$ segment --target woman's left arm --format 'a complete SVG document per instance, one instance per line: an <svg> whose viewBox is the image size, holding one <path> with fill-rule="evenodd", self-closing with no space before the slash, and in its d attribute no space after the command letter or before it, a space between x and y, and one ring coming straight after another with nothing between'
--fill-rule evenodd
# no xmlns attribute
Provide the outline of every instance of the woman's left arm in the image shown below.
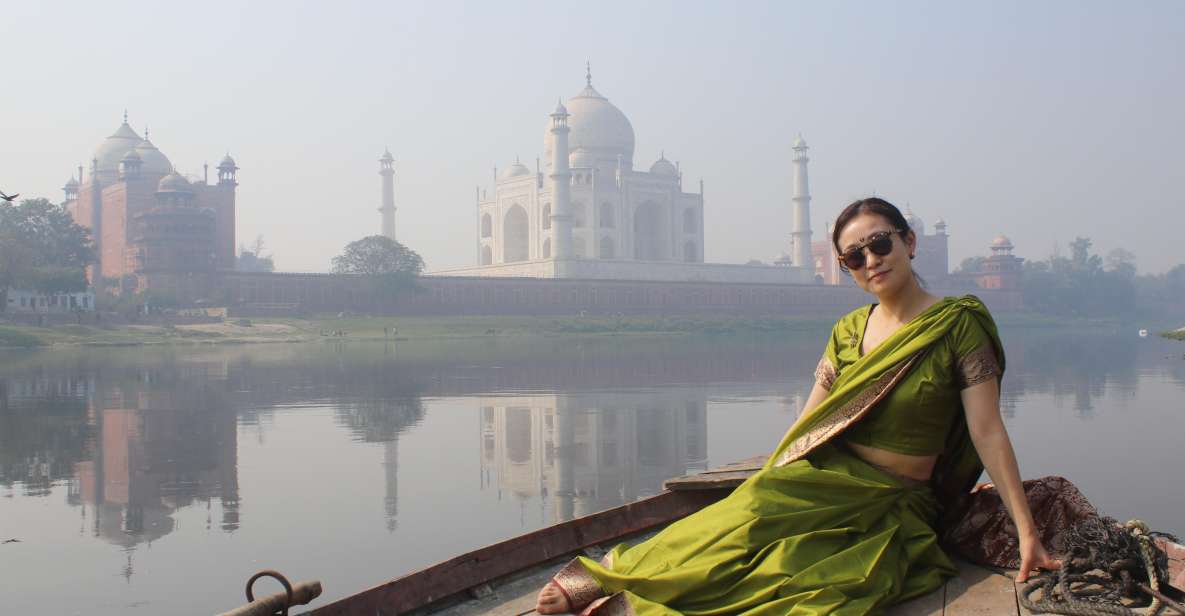
<svg viewBox="0 0 1185 616"><path fill-rule="evenodd" d="M1061 564L1049 556L1042 544L1023 490L1016 458L999 410L999 384L997 379L991 378L961 390L961 397L971 438L981 460L991 479L994 483L1017 529L1021 561L1020 570L1016 578L1016 582L1024 582L1035 568L1056 569Z"/></svg>

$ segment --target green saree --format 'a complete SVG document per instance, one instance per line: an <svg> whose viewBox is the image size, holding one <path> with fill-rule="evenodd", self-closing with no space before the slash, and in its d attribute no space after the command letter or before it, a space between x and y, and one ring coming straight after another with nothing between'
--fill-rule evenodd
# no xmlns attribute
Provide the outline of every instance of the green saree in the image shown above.
<svg viewBox="0 0 1185 616"><path fill-rule="evenodd" d="M1003 358L995 324L979 299L969 296L939 300L866 355L859 352L871 305L857 310L837 321L815 377L830 394L792 426L764 466L728 497L673 524L646 541L631 547L618 546L599 562L581 556L567 565L552 579L575 608L594 615L668 616L872 614L892 604L936 590L956 569L939 546L935 528L942 516L957 515L957 504L983 470L970 442L958 395L959 388L1002 375ZM931 481L923 482L895 475L858 458L844 443L851 440L894 451L941 453Z"/></svg>

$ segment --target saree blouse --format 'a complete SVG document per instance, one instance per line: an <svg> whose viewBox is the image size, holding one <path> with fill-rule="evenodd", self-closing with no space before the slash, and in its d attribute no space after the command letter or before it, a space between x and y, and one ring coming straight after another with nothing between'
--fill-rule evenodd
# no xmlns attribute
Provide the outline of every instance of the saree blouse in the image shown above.
<svg viewBox="0 0 1185 616"><path fill-rule="evenodd" d="M960 390L999 376L1002 372L998 363L992 337L971 313L963 313L944 337L931 347L894 389L862 418L843 433L849 442L903 454L916 455L936 455L943 452L945 441L955 419L963 410ZM816 372L816 380L825 390L848 367L861 358L863 338L875 303L858 309L841 318L834 327ZM915 319L936 308L932 307L920 313Z"/></svg>

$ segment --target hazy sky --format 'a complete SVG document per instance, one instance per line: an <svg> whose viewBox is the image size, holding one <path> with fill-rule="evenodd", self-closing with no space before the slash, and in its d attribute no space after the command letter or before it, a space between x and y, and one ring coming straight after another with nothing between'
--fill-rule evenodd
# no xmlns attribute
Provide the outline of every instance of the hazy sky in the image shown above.
<svg viewBox="0 0 1185 616"><path fill-rule="evenodd" d="M583 87L585 59L591 59L595 87L628 115L638 136L634 167L646 170L661 152L682 163L687 190L704 178L707 261L769 260L789 247L792 140L800 131L809 143L815 238L848 201L874 192L912 210L929 224L943 216L952 234L951 266L985 248L998 232L1012 237L1020 257L1042 258L1079 235L1093 238L1101 254L1119 245L1137 254L1140 272L1162 272L1185 258L1185 2L893 2L476 2L465 4L441 2L47 2L0 0L0 190L61 200L61 184L119 124L125 106L138 133L148 124L153 142L187 175L230 151L239 164L238 238L245 242L262 233L281 270L321 272L348 241L380 232L378 158L387 145L396 158L397 235L434 269L476 263L474 187L491 187L491 168L540 156L547 117L557 97L569 98Z"/></svg>

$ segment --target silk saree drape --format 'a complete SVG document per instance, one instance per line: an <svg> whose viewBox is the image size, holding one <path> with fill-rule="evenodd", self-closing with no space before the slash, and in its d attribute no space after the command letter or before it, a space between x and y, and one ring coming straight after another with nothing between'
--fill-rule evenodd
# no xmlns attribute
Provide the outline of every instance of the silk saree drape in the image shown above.
<svg viewBox="0 0 1185 616"><path fill-rule="evenodd" d="M959 319L975 318L991 336L1002 371L1003 359L995 325L979 299L968 297L942 299L837 375L827 398L793 425L763 467L725 499L675 523L648 540L632 547L618 546L599 562L581 557L566 565L553 579L575 607L593 602L585 614L650 616L783 615L865 615L938 588L956 569L940 548L934 528L943 514L954 512L982 470L961 414L951 429L931 483L904 479L867 463L850 452L836 436L863 417L894 388Z"/></svg>

